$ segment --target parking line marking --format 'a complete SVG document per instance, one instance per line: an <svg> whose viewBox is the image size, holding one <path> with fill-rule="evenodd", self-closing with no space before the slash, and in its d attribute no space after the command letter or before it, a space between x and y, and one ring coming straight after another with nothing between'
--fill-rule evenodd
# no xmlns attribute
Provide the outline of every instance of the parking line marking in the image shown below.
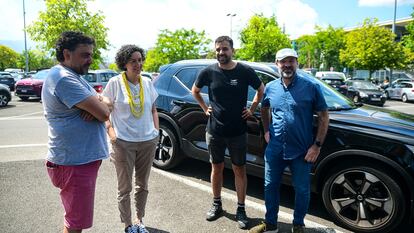
<svg viewBox="0 0 414 233"><path fill-rule="evenodd" d="M9 148L15 148L30 147L41 147L49 145L47 144L18 144L16 145L0 145L0 149Z"/></svg>
<svg viewBox="0 0 414 233"><path fill-rule="evenodd" d="M189 186L209 193L212 193L210 186L204 185L188 179L186 179L178 175L167 172L154 167L153 166L152 170L157 173L161 175ZM315 222L305 219L305 226L313 228L322 228L331 233L335 232L336 233L343 233L340 231ZM254 202L255 201L246 200L245 205L257 210L264 212L266 211L264 205ZM292 214L287 213L280 210L278 216L291 222L293 221ZM237 202L237 196L226 192L222 191L222 197L229 200Z"/></svg>
<svg viewBox="0 0 414 233"><path fill-rule="evenodd" d="M25 114L14 116L8 117L4 117L0 118L0 120L13 119L15 119L21 117L33 115L41 113L43 113L43 111L39 111L37 112L36 112Z"/></svg>

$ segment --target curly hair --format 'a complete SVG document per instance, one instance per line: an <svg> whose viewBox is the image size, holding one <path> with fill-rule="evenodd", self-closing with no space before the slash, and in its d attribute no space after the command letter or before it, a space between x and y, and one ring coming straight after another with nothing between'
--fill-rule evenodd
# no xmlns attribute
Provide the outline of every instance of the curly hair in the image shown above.
<svg viewBox="0 0 414 233"><path fill-rule="evenodd" d="M57 41L55 46L56 52L56 57L59 62L63 62L64 61L64 57L63 53L64 49L68 49L70 51L74 51L80 43L81 44L86 44L95 46L95 40L91 37L85 35L81 32L71 31L66 31L61 34L59 39Z"/></svg>
<svg viewBox="0 0 414 233"><path fill-rule="evenodd" d="M233 40L228 36L221 36L219 37L215 40L215 44L220 43L225 41L229 42L231 48L233 48Z"/></svg>
<svg viewBox="0 0 414 233"><path fill-rule="evenodd" d="M118 69L125 71L126 71L126 65L134 52L138 52L140 53L142 57L142 61L145 61L145 57L144 50L141 48L135 45L123 45L116 54L115 61L117 65Z"/></svg>

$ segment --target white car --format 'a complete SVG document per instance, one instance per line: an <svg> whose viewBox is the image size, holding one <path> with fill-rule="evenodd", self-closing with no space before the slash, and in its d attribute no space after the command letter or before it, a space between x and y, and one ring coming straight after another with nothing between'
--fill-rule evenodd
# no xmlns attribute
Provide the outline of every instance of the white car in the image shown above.
<svg viewBox="0 0 414 233"><path fill-rule="evenodd" d="M316 72L315 77L319 79L328 78L334 78L341 79L343 81L347 80L345 74L341 72L327 71L318 71L320 72Z"/></svg>
<svg viewBox="0 0 414 233"><path fill-rule="evenodd" d="M393 83L390 87L386 88L385 93L388 99L401 99L403 102L412 101L414 100L414 82L399 82L397 83Z"/></svg>

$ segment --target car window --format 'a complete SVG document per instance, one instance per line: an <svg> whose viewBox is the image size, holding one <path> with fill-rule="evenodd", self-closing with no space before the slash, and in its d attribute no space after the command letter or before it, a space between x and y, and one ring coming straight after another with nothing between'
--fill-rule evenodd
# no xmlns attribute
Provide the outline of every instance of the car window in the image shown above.
<svg viewBox="0 0 414 233"><path fill-rule="evenodd" d="M89 82L96 82L96 76L97 75L90 73L87 74L82 77Z"/></svg>
<svg viewBox="0 0 414 233"><path fill-rule="evenodd" d="M104 82L108 82L110 79L111 78L117 74L115 73L102 73L101 76L102 74L101 81Z"/></svg>
<svg viewBox="0 0 414 233"><path fill-rule="evenodd" d="M263 83L265 85L269 82L275 80L276 77L274 77L266 73L259 71L255 70L256 73ZM248 101L253 101L253 99L256 93L256 90L250 86L249 85L248 94Z"/></svg>
<svg viewBox="0 0 414 233"><path fill-rule="evenodd" d="M186 86L189 90L191 90L196 78L201 70L201 68L186 68L181 70L174 76L180 80L182 84ZM201 90L201 93L207 94L208 93L208 89L205 85Z"/></svg>

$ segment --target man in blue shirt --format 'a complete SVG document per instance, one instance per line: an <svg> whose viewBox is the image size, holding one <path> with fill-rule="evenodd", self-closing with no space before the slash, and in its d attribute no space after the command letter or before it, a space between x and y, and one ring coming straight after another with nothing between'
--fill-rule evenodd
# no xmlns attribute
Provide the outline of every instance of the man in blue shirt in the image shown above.
<svg viewBox="0 0 414 233"><path fill-rule="evenodd" d="M276 55L276 63L281 72L282 78L268 83L265 89L261 112L266 142L268 143L265 153L265 201L266 209L265 222L253 228L249 232L255 233L262 232L278 232L277 223L280 196L279 191L281 179L285 168L289 166L292 176L292 180L295 191L295 201L293 225L292 232L304 232L304 219L308 209L310 198L310 173L312 165L317 159L328 129L329 119L326 103L319 85L311 80L301 76L296 71L298 65L297 54L293 49L287 48L278 51ZM318 124L316 136L313 135L313 113L318 115Z"/></svg>
<svg viewBox="0 0 414 233"><path fill-rule="evenodd" d="M61 34L56 44L56 56L59 64L51 68L42 88L42 96L44 112L48 125L48 134L49 138L46 165L48 173L53 185L61 190L60 195L65 212L63 233L77 233L92 226L95 188L97 174L102 160L108 157L108 149L105 123L109 118L111 104L109 99L97 95L96 91L80 76L87 73L92 61L93 48L95 44L94 39L84 35L79 32L68 31Z"/></svg>

